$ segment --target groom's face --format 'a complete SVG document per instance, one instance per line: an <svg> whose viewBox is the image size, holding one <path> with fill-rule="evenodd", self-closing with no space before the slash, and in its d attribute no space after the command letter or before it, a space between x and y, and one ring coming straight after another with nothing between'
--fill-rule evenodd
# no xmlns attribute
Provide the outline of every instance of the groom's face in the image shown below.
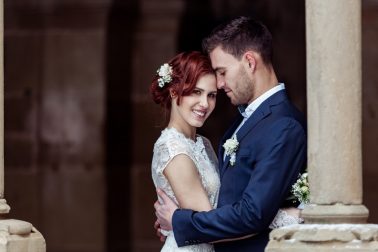
<svg viewBox="0 0 378 252"><path fill-rule="evenodd" d="M245 63L241 60L239 60L232 55L228 53L221 49L221 47L217 47L210 53L210 57L213 69L215 70L217 79L217 89L223 89L227 95L230 99L232 104L236 105L247 104L250 102L252 95L252 81L245 68Z"/></svg>

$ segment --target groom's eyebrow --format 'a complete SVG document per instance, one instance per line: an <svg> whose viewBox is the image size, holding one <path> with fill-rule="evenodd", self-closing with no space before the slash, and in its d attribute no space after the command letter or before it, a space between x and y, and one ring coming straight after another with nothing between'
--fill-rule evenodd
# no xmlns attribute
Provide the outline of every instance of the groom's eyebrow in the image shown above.
<svg viewBox="0 0 378 252"><path fill-rule="evenodd" d="M217 72L224 69L224 67L217 67L213 69L216 73Z"/></svg>

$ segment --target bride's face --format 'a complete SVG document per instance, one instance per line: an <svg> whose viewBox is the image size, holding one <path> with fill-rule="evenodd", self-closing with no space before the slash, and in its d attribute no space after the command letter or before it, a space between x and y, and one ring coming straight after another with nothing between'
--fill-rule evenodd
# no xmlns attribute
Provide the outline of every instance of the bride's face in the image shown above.
<svg viewBox="0 0 378 252"><path fill-rule="evenodd" d="M206 74L198 79L196 86L191 94L187 96L183 96L181 99L180 105L177 105L175 99L173 101L172 112L171 116L175 117L175 121L181 124L187 124L193 127L201 127L214 109L216 104L216 96L217 92L216 81L215 75L211 74Z"/></svg>

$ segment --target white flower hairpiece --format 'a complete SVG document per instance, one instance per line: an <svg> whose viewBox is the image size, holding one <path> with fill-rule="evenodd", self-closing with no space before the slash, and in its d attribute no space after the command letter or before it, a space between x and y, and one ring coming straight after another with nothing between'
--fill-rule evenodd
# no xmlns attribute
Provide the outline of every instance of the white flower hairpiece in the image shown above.
<svg viewBox="0 0 378 252"><path fill-rule="evenodd" d="M165 86L163 85L170 83L172 80L172 75L173 71L171 66L167 63L164 63L157 71L158 76L159 74L158 83L159 87L162 88Z"/></svg>
<svg viewBox="0 0 378 252"><path fill-rule="evenodd" d="M233 135L232 138L228 139L227 140L223 145L223 147L225 150L225 152L226 156L230 156L230 161L229 161L232 167L235 163L236 159L236 152L238 148L239 144L238 140L237 139L236 135Z"/></svg>

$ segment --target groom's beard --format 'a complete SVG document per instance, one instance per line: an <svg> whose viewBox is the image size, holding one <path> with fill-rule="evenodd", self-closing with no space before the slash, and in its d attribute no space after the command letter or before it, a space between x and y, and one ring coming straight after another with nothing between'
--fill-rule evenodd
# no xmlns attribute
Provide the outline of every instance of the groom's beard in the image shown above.
<svg viewBox="0 0 378 252"><path fill-rule="evenodd" d="M251 100L253 96L254 85L251 79L247 74L246 70L241 66L240 65L239 70L237 76L238 76L236 80L235 81L235 88L233 91L233 97L230 97L231 101L232 104L237 105L243 105L248 104Z"/></svg>

